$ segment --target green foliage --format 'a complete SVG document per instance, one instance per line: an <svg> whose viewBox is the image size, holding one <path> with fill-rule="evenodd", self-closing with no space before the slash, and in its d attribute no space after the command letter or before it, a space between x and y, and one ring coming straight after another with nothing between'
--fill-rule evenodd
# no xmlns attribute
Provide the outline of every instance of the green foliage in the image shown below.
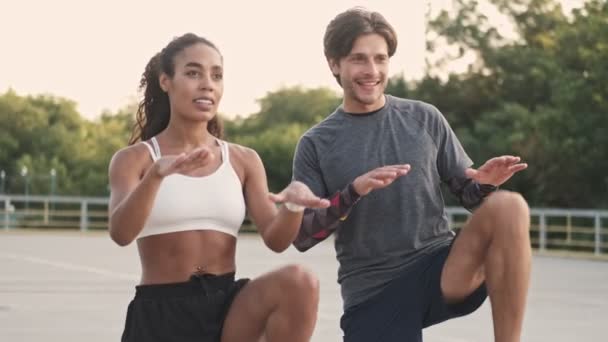
<svg viewBox="0 0 608 342"><path fill-rule="evenodd" d="M279 191L286 186L290 182L292 173L293 155L298 140L308 127L300 123L276 125L272 127L252 134L235 137L234 142L255 149L260 156L265 166L268 179L269 187L272 191Z"/></svg>
<svg viewBox="0 0 608 342"><path fill-rule="evenodd" d="M590 0L581 8L567 15L555 0L485 0L512 23L516 38L507 38L482 9L480 1L454 0L455 11L441 13L429 22L429 28L439 39L428 42L429 52L458 51L456 56L447 55L429 68L426 76L416 81L407 81L400 75L389 80L387 92L396 96L423 100L436 105L444 114L477 165L496 155L517 154L530 164L529 169L513 178L505 187L522 192L533 206L607 208L608 204L608 65L608 2L598 0ZM0 169L7 171L6 188L8 192L23 193L26 179L20 175L21 167L27 167L30 193L46 194L50 192L50 169L56 170L57 194L107 196L107 167L113 153L127 143L133 123L135 108L131 106L115 113L105 113L95 122L82 119L72 101L50 96L23 97L9 91L0 96ZM338 95L326 88L310 89L291 87L270 92L259 101L260 111L248 117L225 121L227 140L253 148L259 153L265 165L271 190L281 190L290 180L294 149L300 136L309 128L332 112L340 102ZM470 51L478 58L465 73L446 73L442 66ZM452 45L456 49L446 49L442 44Z"/></svg>
<svg viewBox="0 0 608 342"><path fill-rule="evenodd" d="M227 123L226 128L227 139L255 149L263 160L267 173L270 190L279 191L289 183L291 179L293 156L296 145L301 135L310 127L320 121L335 109L340 102L339 98L330 90L323 88L305 90L299 87L290 87L268 93L260 102L261 108L259 112L245 119Z"/></svg>
<svg viewBox="0 0 608 342"><path fill-rule="evenodd" d="M27 185L30 194L50 194L52 190L52 181L51 170L55 169L55 194L66 195L103 196L108 194L107 183L107 167L110 158L115 151L126 143L128 130L131 124L131 112L123 112L113 115L109 113L103 115L99 122L91 122L83 119L77 111L75 103L65 99L48 96L36 96L22 97L11 91L0 96L0 126L2 130L0 137L0 168L6 172L5 192L10 193L23 194ZM24 176L21 172L24 168L28 170Z"/></svg>
<svg viewBox="0 0 608 342"><path fill-rule="evenodd" d="M464 74L449 74L444 80L434 76L451 56L446 56L422 80L409 85L409 96L431 102L443 111L473 159L480 163L492 156L503 154L519 154L530 164L530 168L510 181L507 187L524 193L532 205L570 207L608 207L608 112L608 63L608 44L605 39L608 35L608 5L606 1L587 1L582 9L576 10L570 15L564 14L558 2L551 0L489 0L497 10L511 20L519 38L510 41L502 36L479 9L477 1L457 0L455 15L444 12L430 22L430 29L461 51L472 51L479 58ZM428 46L437 50L437 42L430 42Z"/></svg>

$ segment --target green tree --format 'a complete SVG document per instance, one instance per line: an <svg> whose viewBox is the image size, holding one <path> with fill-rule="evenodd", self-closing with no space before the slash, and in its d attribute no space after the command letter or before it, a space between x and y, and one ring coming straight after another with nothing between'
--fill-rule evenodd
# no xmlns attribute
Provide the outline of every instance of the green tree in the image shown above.
<svg viewBox="0 0 608 342"><path fill-rule="evenodd" d="M489 156L506 153L515 153L523 156L530 164L530 169L515 178L508 186L524 193L533 205L577 207L608 207L608 199L605 195L608 189L608 91L605 85L608 80L608 45L604 37L608 37L608 4L604 1L592 0L570 14L565 14L558 2L550 0L490 0L497 10L510 20L517 34L515 39L506 39L480 9L478 1L457 0L453 14L443 12L429 23L431 30L446 43L457 48L457 59L466 52L473 52L477 59L467 72L441 78L436 76L453 56L446 56L420 81L408 86L409 96L431 102L442 110L475 160L482 162ZM430 52L436 52L441 43L429 42Z"/></svg>
<svg viewBox="0 0 608 342"><path fill-rule="evenodd" d="M265 166L271 190L276 191L286 186L291 180L293 157L296 145L301 135L309 128L330 114L341 101L331 90L323 88L305 89L299 87L283 88L273 92L269 92L264 98L260 99L260 111L246 118L226 122L227 139L254 149L258 152Z"/></svg>
<svg viewBox="0 0 608 342"><path fill-rule="evenodd" d="M31 194L49 194L52 189L51 169L55 172L55 193L63 195L98 196L107 196L107 168L109 160L115 151L126 144L132 123L132 108L128 108L115 114L104 113L99 120L94 122L83 119L76 109L76 105L73 101L46 95L21 97L11 90L0 96L0 126L2 130L0 137L0 166L7 174L5 189L7 193L23 193L27 182ZM24 178L21 173L22 169L28 169Z"/></svg>

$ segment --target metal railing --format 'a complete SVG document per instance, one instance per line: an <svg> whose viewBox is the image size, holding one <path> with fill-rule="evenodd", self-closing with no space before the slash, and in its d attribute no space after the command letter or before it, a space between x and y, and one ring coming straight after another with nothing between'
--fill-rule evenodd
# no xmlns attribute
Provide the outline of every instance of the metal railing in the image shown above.
<svg viewBox="0 0 608 342"><path fill-rule="evenodd" d="M0 211L3 215L3 224L4 230L19 228L47 228L68 229L75 228L85 231L92 229L107 229L108 214L107 210L108 198L84 197L55 196L0 195Z"/></svg>
<svg viewBox="0 0 608 342"><path fill-rule="evenodd" d="M41 229L78 229L82 231L107 229L108 211L107 213L108 198L86 197L46 196L0 195L0 217L4 230L32 228ZM554 250L575 251L591 253L597 255L608 254L608 210L557 209L553 208L532 208L530 234L532 246L541 251ZM462 226L470 214L466 209L458 207L449 207L445 209L451 228Z"/></svg>
<svg viewBox="0 0 608 342"><path fill-rule="evenodd" d="M608 254L608 210L567 209L547 208L531 208L530 212L531 216L530 238L533 247L541 251L556 250L584 252L590 252L596 255ZM465 208L447 207L446 211L451 228L461 226L470 214Z"/></svg>

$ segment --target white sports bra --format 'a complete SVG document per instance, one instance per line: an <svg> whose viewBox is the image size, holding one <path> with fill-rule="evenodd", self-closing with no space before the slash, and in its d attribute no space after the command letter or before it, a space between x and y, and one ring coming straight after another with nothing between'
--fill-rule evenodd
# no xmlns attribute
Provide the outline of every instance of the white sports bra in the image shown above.
<svg viewBox="0 0 608 342"><path fill-rule="evenodd" d="M222 163L217 170L208 176L198 177L176 174L169 175L163 179L157 193L153 206L142 231L138 234L138 238L154 235L191 230L212 230L222 232L236 237L244 219L246 210L241 181L230 163L228 142L218 140L221 150ZM143 142L148 149L153 160L158 160L161 155L157 139L151 138L152 146L147 142Z"/></svg>

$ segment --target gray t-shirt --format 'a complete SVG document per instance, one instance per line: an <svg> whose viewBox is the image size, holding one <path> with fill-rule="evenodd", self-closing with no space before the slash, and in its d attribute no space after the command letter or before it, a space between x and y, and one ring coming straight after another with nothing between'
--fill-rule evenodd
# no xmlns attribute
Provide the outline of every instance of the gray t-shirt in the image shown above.
<svg viewBox="0 0 608 342"><path fill-rule="evenodd" d="M347 219L336 230L335 247L339 264L338 280L340 284L345 309L360 303L379 293L391 280L396 278L420 257L450 243L453 235L449 230L440 183L454 177L464 177L464 170L473 164L443 116L434 106L422 102L402 99L387 95L385 107L375 113L354 115L346 113L340 108L304 134L298 144L294 160L294 179L306 183L317 196L326 197L344 188L357 177L378 167L396 164L411 164L411 171L386 188L373 191L358 202Z"/></svg>

